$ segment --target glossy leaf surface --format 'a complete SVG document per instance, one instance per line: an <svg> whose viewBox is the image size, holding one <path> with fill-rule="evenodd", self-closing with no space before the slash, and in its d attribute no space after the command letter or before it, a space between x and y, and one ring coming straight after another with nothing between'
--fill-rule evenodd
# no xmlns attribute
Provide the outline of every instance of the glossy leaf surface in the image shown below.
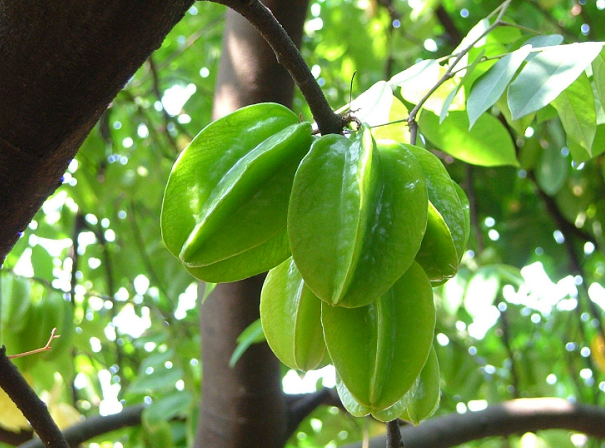
<svg viewBox="0 0 605 448"><path fill-rule="evenodd" d="M530 52L531 46L527 45L505 56L501 59L484 74L473 86L467 102L467 107L470 125L471 129L480 116L496 103L503 93L517 71Z"/></svg>
<svg viewBox="0 0 605 448"><path fill-rule="evenodd" d="M485 114L478 119L476 124L469 132L469 121L465 111L451 111L441 125L438 116L425 110L420 116L419 125L421 132L440 149L459 159L472 164L484 166L517 165L513 142L507 130L495 117Z"/></svg>
<svg viewBox="0 0 605 448"><path fill-rule="evenodd" d="M322 320L325 342L333 364L345 385L357 402L373 411L383 410L398 402L413 385L427 358L432 342L435 319L435 313L430 282L423 270L418 264L414 263L394 285L376 301L364 307L349 309L342 307L334 307L326 303L322 303Z"/></svg>
<svg viewBox="0 0 605 448"><path fill-rule="evenodd" d="M514 81L510 84L508 94L508 103L514 120L518 119L545 106L555 99L559 94L575 81L578 77L597 56L603 47L603 43L585 42L547 48L528 62Z"/></svg>

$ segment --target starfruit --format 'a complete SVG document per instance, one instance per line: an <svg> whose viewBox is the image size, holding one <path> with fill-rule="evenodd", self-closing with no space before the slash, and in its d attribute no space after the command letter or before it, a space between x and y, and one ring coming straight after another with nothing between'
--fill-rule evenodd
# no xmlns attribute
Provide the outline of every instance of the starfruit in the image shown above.
<svg viewBox="0 0 605 448"><path fill-rule="evenodd" d="M294 180L288 216L288 235L294 260L307 286L321 299L329 304L347 307L366 306L387 291L411 265L420 246L426 225L428 200L422 168L408 149L397 143L375 143L367 126L363 125L351 138L337 135L327 135L316 140L301 163Z"/></svg>
<svg viewBox="0 0 605 448"><path fill-rule="evenodd" d="M462 208L464 215L464 220L465 224L464 229L464 244L462 245L463 251L459 255L460 260L464 254L470 235L470 203L468 198L466 194L462 188L456 182L452 180L452 183L458 195Z"/></svg>
<svg viewBox="0 0 605 448"><path fill-rule="evenodd" d="M261 294L260 310L261 322L268 344L277 357L290 368L304 371L318 368L326 357L326 348L323 338L323 332L321 324L321 302L305 284L291 257L271 270L265 280Z"/></svg>
<svg viewBox="0 0 605 448"><path fill-rule="evenodd" d="M183 262L190 272L199 278L213 282L235 281L270 269L289 256L286 228L288 202L294 175L300 161L309 149L313 138L310 123L301 123L293 112L278 104L264 103L243 108L210 124L200 132L174 164L165 191L161 217L162 236L168 249Z"/></svg>
<svg viewBox="0 0 605 448"><path fill-rule="evenodd" d="M452 277L458 272L458 255L448 227L443 217L430 201L426 231L419 251L416 257L416 261L420 264L433 284L439 283Z"/></svg>
<svg viewBox="0 0 605 448"><path fill-rule="evenodd" d="M429 417L435 412L438 407L440 399L440 373L438 359L434 347L432 347L426 363L420 375L417 388L404 412L400 414L401 418L411 421L416 424Z"/></svg>
<svg viewBox="0 0 605 448"><path fill-rule="evenodd" d="M405 146L413 153L422 168L425 177L429 199L433 207L429 207L429 215L426 233L416 259L422 266L433 283L439 284L454 276L456 273L467 242L468 229L464 209L454 183L443 165L438 158L426 150L415 146L406 144Z"/></svg>
<svg viewBox="0 0 605 448"><path fill-rule="evenodd" d="M332 362L346 388L357 403L370 412L382 411L394 405L412 388L426 361L432 344L435 321L435 311L430 281L420 266L414 262L404 274L390 289L374 302L366 306L354 308L336 307L322 301L322 321L325 343Z"/></svg>
<svg viewBox="0 0 605 448"><path fill-rule="evenodd" d="M346 410L352 415L356 417L363 417L370 414L376 419L383 422L391 421L400 417L412 400L418 386L419 378L414 382L412 386L404 395L401 399L391 406L383 410L377 411L373 411L369 408L358 403L344 384L338 374L336 376L336 384L337 392L342 403Z"/></svg>

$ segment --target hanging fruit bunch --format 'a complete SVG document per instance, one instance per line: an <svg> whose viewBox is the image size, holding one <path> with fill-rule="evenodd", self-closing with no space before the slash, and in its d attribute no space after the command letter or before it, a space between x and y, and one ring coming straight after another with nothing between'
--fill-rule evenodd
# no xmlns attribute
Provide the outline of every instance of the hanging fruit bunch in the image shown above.
<svg viewBox="0 0 605 448"><path fill-rule="evenodd" d="M417 422L433 413L439 400L439 365L432 345L435 321L432 288L455 275L469 235L468 202L461 188L453 182L439 160L423 148L391 141L375 141L368 125L362 125L348 137L341 135L313 136L310 123L302 123L294 113L279 104L265 103L246 107L218 120L203 129L174 164L165 192L161 221L164 243L195 277L208 282L232 282L270 270L262 289L260 310L262 326L270 347L284 364L296 370L310 370L332 363L337 371L337 392L348 411L355 416L371 415L384 422L403 416Z"/></svg>

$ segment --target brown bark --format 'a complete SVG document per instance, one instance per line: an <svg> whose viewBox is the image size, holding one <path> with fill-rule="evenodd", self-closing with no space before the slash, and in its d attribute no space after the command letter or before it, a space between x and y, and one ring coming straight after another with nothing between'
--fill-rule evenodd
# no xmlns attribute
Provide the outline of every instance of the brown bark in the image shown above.
<svg viewBox="0 0 605 448"><path fill-rule="evenodd" d="M487 437L506 436L549 429L566 429L598 438L605 438L605 409L601 407L573 403L557 398L535 398L533 399L519 399L493 405L482 411L459 414L455 413L427 420L416 427L412 425L405 426L400 430L405 448L450 448L471 441ZM386 437L375 437L370 441L369 448L381 448L385 447ZM360 448L361 444L346 445L342 448Z"/></svg>
<svg viewBox="0 0 605 448"><path fill-rule="evenodd" d="M194 0L64 0L60 2L37 0L3 0L0 4L0 112L0 264L43 202L60 184L63 173L86 136L117 93L186 12Z"/></svg>
<svg viewBox="0 0 605 448"><path fill-rule="evenodd" d="M227 364L236 345L236 338L248 325L258 318L259 295L264 277L260 276L240 282L218 285L201 309L201 328L203 372L202 397L196 447L231 448L281 448L284 444L287 425L287 409L281 386L280 365L266 344L258 344L249 348L233 369ZM248 104L271 101L291 106L294 84L286 70L278 64L275 55L256 30L244 18L229 10L223 42L223 51L215 96L214 117L218 118ZM272 0L265 2L290 35L296 44L300 44L308 0Z"/></svg>

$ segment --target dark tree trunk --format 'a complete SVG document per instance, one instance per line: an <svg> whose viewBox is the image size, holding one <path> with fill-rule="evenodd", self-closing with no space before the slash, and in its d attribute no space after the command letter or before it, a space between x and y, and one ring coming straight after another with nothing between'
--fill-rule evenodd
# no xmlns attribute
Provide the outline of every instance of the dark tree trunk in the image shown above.
<svg viewBox="0 0 605 448"><path fill-rule="evenodd" d="M194 0L63 0L58 2L39 0L1 0L0 5L0 173L0 264L43 202L60 184L62 175L81 144L110 102L150 54L160 46L165 36L187 11Z"/></svg>
<svg viewBox="0 0 605 448"><path fill-rule="evenodd" d="M219 285L201 308L202 361L203 367L202 402L196 444L196 448L280 448L284 445L287 422L286 406L281 387L280 365L266 344L260 344L250 347L232 370L228 364L239 334L258 317L259 296L263 278L259 276L241 282ZM218 118L246 105L269 101L291 106L294 85L286 70L279 65L274 54L255 29L236 13L228 11L222 56L215 96L214 118ZM271 0L265 2L293 39L300 46L308 0Z"/></svg>

